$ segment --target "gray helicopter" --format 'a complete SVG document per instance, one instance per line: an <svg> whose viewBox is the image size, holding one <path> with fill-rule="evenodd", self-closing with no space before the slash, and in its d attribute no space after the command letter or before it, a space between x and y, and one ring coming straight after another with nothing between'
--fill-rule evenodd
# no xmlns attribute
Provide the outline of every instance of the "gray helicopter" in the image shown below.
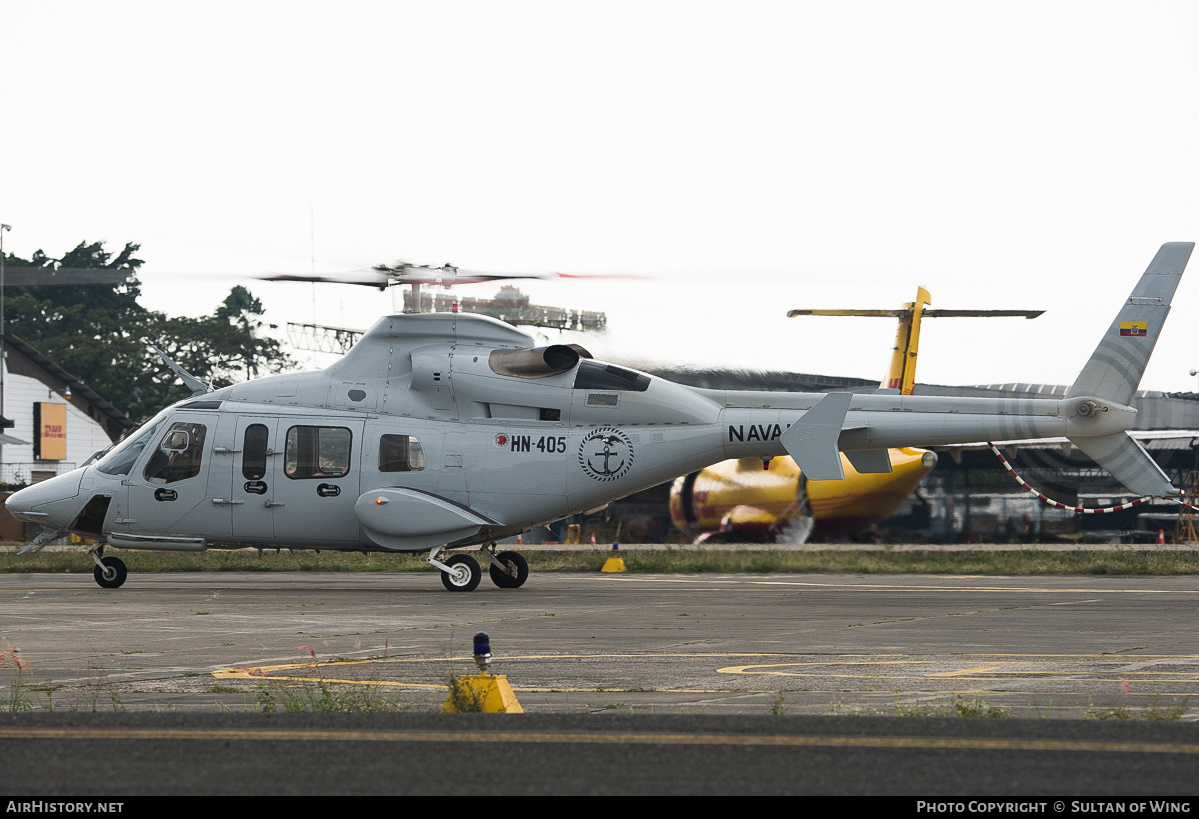
<svg viewBox="0 0 1199 819"><path fill-rule="evenodd" d="M493 318L464 314L405 314L383 318L337 363L322 371L265 378L193 396L168 408L92 463L13 494L5 504L14 517L44 527L27 552L69 532L94 539L95 580L104 588L120 587L128 574L121 559L103 554L106 547L176 551L253 547L425 552L448 590L471 591L481 582L481 564L468 554L446 555L446 550L478 545L496 586L516 589L527 581L528 562L516 551L497 551L496 542L727 459L791 455L810 480L842 479L841 451L859 472L890 472L888 448L1064 436L1137 495L1172 496L1179 494L1147 452L1127 434L1137 413L1130 405L1195 244L1163 244L1065 397L1054 399L1007 399L904 396L887 389L870 394L721 391L693 388L599 361L578 345L535 346L531 336Z"/></svg>

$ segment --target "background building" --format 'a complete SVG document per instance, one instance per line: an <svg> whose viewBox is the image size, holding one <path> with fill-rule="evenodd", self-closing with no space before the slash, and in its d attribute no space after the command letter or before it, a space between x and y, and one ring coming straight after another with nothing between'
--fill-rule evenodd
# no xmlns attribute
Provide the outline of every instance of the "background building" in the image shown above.
<svg viewBox="0 0 1199 819"><path fill-rule="evenodd" d="M109 446L135 425L128 417L81 382L16 336L4 335L3 416L14 424L4 431L7 440L0 442L0 483L16 488L70 471L85 462L92 454Z"/></svg>

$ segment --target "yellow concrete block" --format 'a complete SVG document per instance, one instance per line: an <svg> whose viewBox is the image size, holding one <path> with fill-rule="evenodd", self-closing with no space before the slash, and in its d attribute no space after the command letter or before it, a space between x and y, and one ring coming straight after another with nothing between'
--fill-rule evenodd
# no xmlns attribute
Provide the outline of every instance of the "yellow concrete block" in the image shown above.
<svg viewBox="0 0 1199 819"><path fill-rule="evenodd" d="M621 557L609 557L606 561L600 572L611 573L627 572L627 569L623 560Z"/></svg>
<svg viewBox="0 0 1199 819"><path fill-rule="evenodd" d="M524 713L505 675L464 675L451 677L451 685L447 699L442 708L443 712Z"/></svg>

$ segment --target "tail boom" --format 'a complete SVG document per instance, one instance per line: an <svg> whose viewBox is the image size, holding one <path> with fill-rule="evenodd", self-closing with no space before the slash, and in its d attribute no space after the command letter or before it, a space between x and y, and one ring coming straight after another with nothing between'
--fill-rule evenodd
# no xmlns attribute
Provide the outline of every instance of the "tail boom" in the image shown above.
<svg viewBox="0 0 1199 819"><path fill-rule="evenodd" d="M718 424L726 431L723 443L724 458L771 457L787 452L810 480L840 479L845 475L837 452L863 451L862 464L866 471L886 471L885 450L899 447L978 443L990 441L1066 437L1132 491L1142 495L1166 496L1179 494L1143 447L1125 433L1135 424L1137 412L1130 405L1170 308L1170 304L1195 243L1163 244L1064 399L957 398L876 393L872 395L699 391L720 407ZM922 308L919 297L912 311Z"/></svg>

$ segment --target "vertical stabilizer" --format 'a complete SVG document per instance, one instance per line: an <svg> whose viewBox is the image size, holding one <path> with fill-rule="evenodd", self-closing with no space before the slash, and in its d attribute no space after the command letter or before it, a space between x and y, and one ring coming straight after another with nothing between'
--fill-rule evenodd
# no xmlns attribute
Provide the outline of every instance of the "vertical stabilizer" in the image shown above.
<svg viewBox="0 0 1199 819"><path fill-rule="evenodd" d="M809 480L842 480L845 476L838 448L839 439L853 394L836 392L826 394L783 433L780 440L786 450Z"/></svg>
<svg viewBox="0 0 1199 819"><path fill-rule="evenodd" d="M1194 243L1167 243L1161 247L1067 394L1067 398L1091 396L1126 405L1131 403L1170 309L1170 303L1194 247Z"/></svg>
<svg viewBox="0 0 1199 819"><path fill-rule="evenodd" d="M903 309L898 314L899 318L896 339L889 371L880 387L889 390L897 390L903 395L913 394L921 323L924 308L931 300L928 291L923 287L918 287L917 296L914 302L905 304Z"/></svg>
<svg viewBox="0 0 1199 819"><path fill-rule="evenodd" d="M1103 436L1071 438L1072 443L1085 454L1109 472L1133 493L1141 496L1164 497L1178 496L1179 492L1171 483L1169 479L1140 443L1123 431Z"/></svg>

